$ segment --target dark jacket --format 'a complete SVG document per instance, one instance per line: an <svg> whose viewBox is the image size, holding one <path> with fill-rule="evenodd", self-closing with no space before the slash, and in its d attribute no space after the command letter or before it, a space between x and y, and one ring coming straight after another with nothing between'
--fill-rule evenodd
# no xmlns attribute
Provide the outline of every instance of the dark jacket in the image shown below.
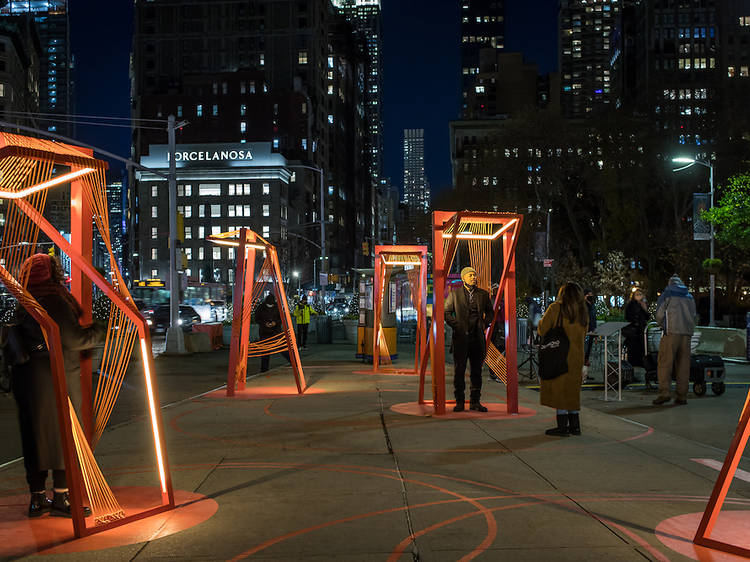
<svg viewBox="0 0 750 562"><path fill-rule="evenodd" d="M32 470L65 469L64 457L61 445L53 378L51 372L50 356L45 344L42 350L30 353L30 359L26 364L13 367L13 391L18 405L24 453L26 468ZM80 420L81 407L80 352L96 347L103 339L104 331L93 326L84 328L79 323L76 313L64 298L54 294L41 297L37 301L59 327L68 395ZM15 314L20 324L20 330L27 344L27 349L35 349L44 339L41 328L34 318L23 309L18 309Z"/></svg>
<svg viewBox="0 0 750 562"><path fill-rule="evenodd" d="M483 332L492 323L494 311L487 291L478 287L474 288L479 321L476 327L469 326L469 301L466 289L462 286L458 289L451 291L445 301L444 312L445 321L453 330L453 342L454 346L468 341L469 334L474 332L484 338Z"/></svg>
<svg viewBox="0 0 750 562"><path fill-rule="evenodd" d="M259 326L259 337L261 341L276 335L282 332L282 326L280 312L277 304L274 302L273 306L268 306L264 301L256 308L255 321Z"/></svg>
<svg viewBox="0 0 750 562"><path fill-rule="evenodd" d="M642 336L643 331L651 315L641 306L637 300L631 299L625 307L625 318L637 331Z"/></svg>

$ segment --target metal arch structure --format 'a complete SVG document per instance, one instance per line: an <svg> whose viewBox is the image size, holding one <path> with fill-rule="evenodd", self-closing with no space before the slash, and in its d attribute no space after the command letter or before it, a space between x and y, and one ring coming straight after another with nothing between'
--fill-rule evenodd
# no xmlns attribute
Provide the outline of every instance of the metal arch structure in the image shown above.
<svg viewBox="0 0 750 562"><path fill-rule="evenodd" d="M430 342L434 410L437 415L445 414L446 393L445 382L445 357L444 302L446 294L447 280L459 242L463 240L471 243L501 240L503 253L503 269L493 305L494 315L493 320L485 335L487 347L491 346L491 337L499 316L501 298L504 305L505 315L504 329L505 335L506 402L507 413L518 414L518 373L516 347L516 282L515 253L518 237L523 220L523 215L510 213L462 211L433 211L433 309ZM489 280L489 272L478 271L479 276Z"/></svg>
<svg viewBox="0 0 750 562"><path fill-rule="evenodd" d="M237 391L246 389L247 361L249 356L258 356L288 350L298 394L303 394L306 388L306 384L298 350L283 282L276 248L252 230L244 228L206 237L211 242L218 245L236 248L236 265L233 298L233 313L229 365L227 377L226 397L233 397ZM267 255L259 275L266 277L270 275L282 322L282 334L278 341L250 343L250 326L255 294L269 279L260 279L261 283L257 283L255 277L256 251L262 251Z"/></svg>
<svg viewBox="0 0 750 562"><path fill-rule="evenodd" d="M106 193L106 162L94 158L91 150L71 145L7 133L0 133L0 198L9 201L1 248L0 279L21 305L40 325L48 346L64 461L69 486L74 537L78 538L120 526L174 508L174 499L159 404L158 389L152 378L153 364L149 327L134 304L112 253ZM105 379L122 381L136 340L139 340L157 471L160 484L161 504L137 513L126 514L119 505L100 470L92 452L116 401L120 386L112 387ZM26 289L20 274L22 261L36 252L40 232L47 236L71 261L71 291L82 307L84 324L92 321L92 282L111 300L109 323L97 393L92 405L92 359L82 359L80 380L82 400L81 423L69 399L59 327ZM44 215L46 197L49 190L70 182L70 242ZM109 252L112 281L106 280L92 265L94 223ZM83 512L84 492L91 503L95 525L87 526ZM53 176L56 167L67 167L71 171Z"/></svg>
<svg viewBox="0 0 750 562"><path fill-rule="evenodd" d="M733 438L716 482L693 541L695 544L743 557L750 558L750 549L720 541L710 538L721 511L724 502L750 436L750 391L749 391Z"/></svg>
<svg viewBox="0 0 750 562"><path fill-rule="evenodd" d="M419 268L419 276L416 285L418 294L416 303L412 294L412 300L417 309L417 325L414 370L398 370L405 374L418 374L424 378L424 371L421 367L426 360L427 339L426 328L427 274L427 259L428 251L426 246L394 245L376 245L374 256L375 261L374 274L374 309L373 332L373 374L380 371L380 352L382 336L381 329L383 299L384 301L387 267L410 266ZM412 292L416 288L410 283Z"/></svg>

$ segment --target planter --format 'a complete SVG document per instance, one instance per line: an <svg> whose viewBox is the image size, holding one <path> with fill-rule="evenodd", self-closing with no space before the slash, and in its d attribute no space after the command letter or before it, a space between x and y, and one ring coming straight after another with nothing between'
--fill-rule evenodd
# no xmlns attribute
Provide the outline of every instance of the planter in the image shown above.
<svg viewBox="0 0 750 562"><path fill-rule="evenodd" d="M358 326L359 322L358 319L343 319L342 322L344 326L346 335L347 342L356 346L358 342Z"/></svg>

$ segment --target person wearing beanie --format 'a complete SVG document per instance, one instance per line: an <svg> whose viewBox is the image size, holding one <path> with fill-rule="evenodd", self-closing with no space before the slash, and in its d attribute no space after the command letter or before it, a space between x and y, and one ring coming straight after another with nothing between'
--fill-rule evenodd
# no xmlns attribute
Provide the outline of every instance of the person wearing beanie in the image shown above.
<svg viewBox="0 0 750 562"><path fill-rule="evenodd" d="M263 341L282 333L283 329L281 314L274 293L269 293L257 308L254 315L254 320L259 326L259 340ZM260 372L266 372L269 368L271 353L261 355L261 363ZM291 365L291 360L288 352L284 350L281 354Z"/></svg>
<svg viewBox="0 0 750 562"><path fill-rule="evenodd" d="M658 299L655 317L663 332L659 347L657 369L659 388L659 396L653 401L653 405L661 405L671 401L671 383L673 370L676 378L676 392L675 405L685 405L689 384L691 350L690 345L695 326L696 308L694 299L680 278L675 274L670 278L667 286Z"/></svg>
<svg viewBox="0 0 750 562"><path fill-rule="evenodd" d="M12 367L13 392L17 405L26 477L31 494L28 517L37 517L48 511L55 516L71 517L71 512L63 452L57 415L57 406L49 353L41 327L31 315L20 305L13 311L29 358L28 362ZM56 258L47 254L34 254L21 265L20 281L26 285L26 289L59 327L67 390L71 402L80 420L82 397L80 375L81 354L88 353L103 341L104 331L96 326L81 326L82 309L76 299L63 284L63 273ZM53 471L53 500L47 498L46 483L49 471ZM84 508L84 515L90 514L89 508Z"/></svg>
<svg viewBox="0 0 750 562"><path fill-rule="evenodd" d="M465 410L465 375L467 359L470 363L470 409L481 412L487 412L487 408L481 404L482 370L486 354L485 332L493 320L494 311L487 291L477 286L476 270L471 267L466 267L461 270L462 287L450 292L445 301L444 313L446 322L453 330L452 342L451 346L454 358L454 392L456 403L454 411L459 412Z"/></svg>

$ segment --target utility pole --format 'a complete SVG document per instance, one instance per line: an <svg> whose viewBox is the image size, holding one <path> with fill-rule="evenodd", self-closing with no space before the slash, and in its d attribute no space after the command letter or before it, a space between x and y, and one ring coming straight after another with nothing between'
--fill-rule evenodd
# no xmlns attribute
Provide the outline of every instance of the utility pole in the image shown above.
<svg viewBox="0 0 750 562"><path fill-rule="evenodd" d="M186 353L183 331L179 324L179 276L177 270L177 202L176 167L175 115L169 115L167 128L168 134L169 156L168 190L169 204L169 272L170 294L170 326L167 331L166 338L166 353L181 354Z"/></svg>
<svg viewBox="0 0 750 562"><path fill-rule="evenodd" d="M709 326L714 327L715 325L715 275L712 268L710 275L710 297ZM708 164L710 176L710 208L714 209L714 166L712 162L708 160ZM713 269L715 233L714 230L714 223L710 222L710 257Z"/></svg>

